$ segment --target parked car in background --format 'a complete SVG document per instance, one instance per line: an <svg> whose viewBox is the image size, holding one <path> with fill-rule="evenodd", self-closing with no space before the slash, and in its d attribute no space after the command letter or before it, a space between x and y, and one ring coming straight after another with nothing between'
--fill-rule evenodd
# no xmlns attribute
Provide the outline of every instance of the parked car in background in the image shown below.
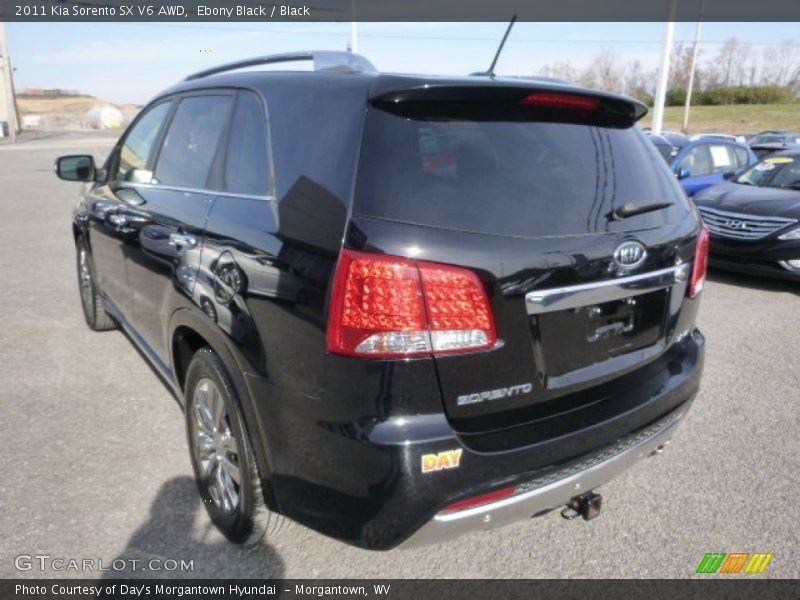
<svg viewBox="0 0 800 600"><path fill-rule="evenodd" d="M781 129L783 130L770 130L762 132L749 139L747 142L751 147L753 146L767 144L780 144L789 145L800 144L800 132Z"/></svg>
<svg viewBox="0 0 800 600"><path fill-rule="evenodd" d="M774 142L767 142L769 143L754 144L750 144L750 148L759 160L760 160L772 154L789 150L800 150L800 144L790 144Z"/></svg>
<svg viewBox="0 0 800 600"><path fill-rule="evenodd" d="M658 135L666 136L669 140L670 137L676 137L688 139L688 136L687 136L681 132L673 130L668 130L662 129ZM652 127L643 127L642 130L645 134L652 134Z"/></svg>
<svg viewBox="0 0 800 600"><path fill-rule="evenodd" d="M703 219L709 228L712 240L710 261L712 265L733 270L800 281L800 151L790 151L769 156L734 180L707 189L694 197L694 201Z"/></svg>
<svg viewBox="0 0 800 600"><path fill-rule="evenodd" d="M710 138L720 139L738 143L745 143L746 141L745 137L741 135L737 135L722 133L701 133L693 135L689 139L692 141L703 139Z"/></svg>
<svg viewBox="0 0 800 600"><path fill-rule="evenodd" d="M670 164L672 160L680 151L680 147L674 144L664 135L658 135L646 132L647 135L655 146L661 156Z"/></svg>
<svg viewBox="0 0 800 600"><path fill-rule="evenodd" d="M719 138L705 137L693 141L685 140L674 137L670 140L664 136L656 136L652 134L648 136L680 181L687 194L691 196L710 186L717 184L740 173L749 166L757 162L756 156L748 146Z"/></svg>

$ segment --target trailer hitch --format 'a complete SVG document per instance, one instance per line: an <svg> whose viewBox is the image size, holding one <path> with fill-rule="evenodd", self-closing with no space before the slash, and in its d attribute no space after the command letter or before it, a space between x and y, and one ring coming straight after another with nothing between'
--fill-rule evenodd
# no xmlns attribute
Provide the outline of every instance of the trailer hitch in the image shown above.
<svg viewBox="0 0 800 600"><path fill-rule="evenodd" d="M582 495L574 497L568 502L566 507L561 511L561 515L564 519L573 520L579 516L588 521L596 517L600 514L602 506L602 495L592 492L588 492Z"/></svg>

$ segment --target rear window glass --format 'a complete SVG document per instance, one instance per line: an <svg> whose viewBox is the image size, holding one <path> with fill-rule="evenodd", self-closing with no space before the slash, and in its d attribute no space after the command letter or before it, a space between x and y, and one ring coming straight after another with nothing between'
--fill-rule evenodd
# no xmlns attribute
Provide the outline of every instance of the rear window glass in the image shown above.
<svg viewBox="0 0 800 600"><path fill-rule="evenodd" d="M426 225L491 234L536 237L638 229L655 226L683 217L688 209L687 200L653 144L634 128L616 129L576 124L502 121L437 120L407 118L371 108L368 116L357 181L355 210L357 214ZM611 221L606 217L614 208L627 203L644 203L674 201L675 208L640 215L621 221Z"/></svg>

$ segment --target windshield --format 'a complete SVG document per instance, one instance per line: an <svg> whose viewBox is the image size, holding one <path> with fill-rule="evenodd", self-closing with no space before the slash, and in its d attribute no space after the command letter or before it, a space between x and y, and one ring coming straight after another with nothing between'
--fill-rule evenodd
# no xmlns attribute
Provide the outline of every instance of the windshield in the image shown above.
<svg viewBox="0 0 800 600"><path fill-rule="evenodd" d="M781 135L759 135L749 142L751 145L755 144L778 143L782 143L785 137Z"/></svg>
<svg viewBox="0 0 800 600"><path fill-rule="evenodd" d="M767 187L800 189L800 156L770 156L747 171L736 180L737 183Z"/></svg>
<svg viewBox="0 0 800 600"><path fill-rule="evenodd" d="M568 123L451 119L404 118L372 107L368 115L357 180L355 211L361 215L464 231L524 237L555 236L656 227L682 219L690 210L680 187L651 142L635 128L618 129ZM640 204L668 202L673 206L620 221L609 220L610 212L626 203Z"/></svg>

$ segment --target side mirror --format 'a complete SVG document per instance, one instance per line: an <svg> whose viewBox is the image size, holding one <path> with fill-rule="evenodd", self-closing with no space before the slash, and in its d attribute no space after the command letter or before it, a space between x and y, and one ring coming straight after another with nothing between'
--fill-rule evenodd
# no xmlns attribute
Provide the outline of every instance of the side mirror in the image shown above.
<svg viewBox="0 0 800 600"><path fill-rule="evenodd" d="M691 172L685 167L680 167L676 172L676 177L680 180L686 179L687 178L691 176Z"/></svg>
<svg viewBox="0 0 800 600"><path fill-rule="evenodd" d="M729 171L724 173L723 174L723 179L727 181L729 181L735 178L736 176L736 172L734 171Z"/></svg>
<svg viewBox="0 0 800 600"><path fill-rule="evenodd" d="M68 181L79 181L86 182L95 181L96 169L93 157L90 155L70 155L59 157L56 161L56 174L62 179Z"/></svg>

